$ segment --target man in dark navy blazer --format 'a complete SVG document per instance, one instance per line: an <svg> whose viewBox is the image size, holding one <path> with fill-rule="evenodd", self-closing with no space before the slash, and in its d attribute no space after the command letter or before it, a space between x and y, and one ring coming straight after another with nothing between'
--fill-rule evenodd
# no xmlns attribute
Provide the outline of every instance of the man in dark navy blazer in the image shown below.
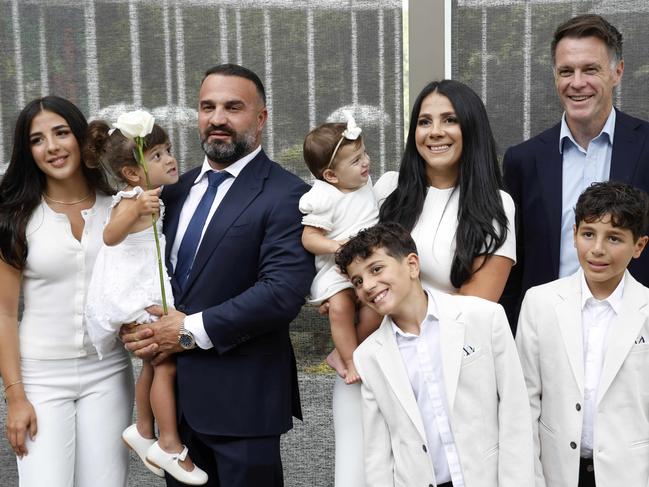
<svg viewBox="0 0 649 487"><path fill-rule="evenodd" d="M283 480L279 444L280 435L292 428L292 416L301 417L295 361L289 335L289 324L299 312L314 275L314 259L301 245L301 215L298 209L298 200L309 186L268 158L261 147L262 130L267 118L264 87L252 70L226 63L207 70L199 94L198 125L205 158L203 165L184 174L178 183L164 189L161 197L165 204L164 231L167 241L167 269L171 273L176 309L149 327L122 336L128 347L145 358L157 353L156 362L174 353L177 361L177 403L180 434L194 462L209 474L209 486L234 487L282 486ZM186 248L193 233L199 243L196 250ZM182 485L174 479L167 475L167 485ZM214 186L211 172L222 176ZM204 223L195 219L205 210ZM205 204L210 187L214 191Z"/></svg>
<svg viewBox="0 0 649 487"><path fill-rule="evenodd" d="M517 263L512 270L501 301L507 312L511 327L515 330L521 301L527 289L574 273L580 267L573 245L574 208L578 195L594 182L611 179L628 183L649 192L649 124L613 108L613 91L620 81L624 70L622 55L622 36L614 26L598 15L581 15L571 19L557 28L551 45L556 89L565 111L560 123L531 139L507 150L503 160L505 185L516 205ZM645 286L649 285L649 252L630 264L629 271Z"/></svg>

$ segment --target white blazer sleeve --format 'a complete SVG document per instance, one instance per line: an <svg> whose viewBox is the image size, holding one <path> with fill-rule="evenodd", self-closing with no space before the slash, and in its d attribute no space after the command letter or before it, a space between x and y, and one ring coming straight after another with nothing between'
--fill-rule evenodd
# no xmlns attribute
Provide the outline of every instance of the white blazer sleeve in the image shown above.
<svg viewBox="0 0 649 487"><path fill-rule="evenodd" d="M361 387L362 409L365 480L366 487L394 487L394 461L389 430L376 401L373 391L367 381L367 377L363 372L363 363L359 358L359 354L354 354L354 361L362 380Z"/></svg>
<svg viewBox="0 0 649 487"><path fill-rule="evenodd" d="M512 336L504 310L501 306L497 306L494 313L492 328L492 342L497 389L499 399L498 416L499 430L498 487L511 487L532 486L534 473L532 456L533 446L529 404L525 383L514 340Z"/></svg>
<svg viewBox="0 0 649 487"><path fill-rule="evenodd" d="M533 305L534 299L534 290L529 290L523 300L519 317L516 338L516 343L523 371L528 394L531 413L531 423L533 432L535 483L536 487L546 487L540 455L539 423L541 411L541 399L542 389L540 367L538 332L534 317Z"/></svg>

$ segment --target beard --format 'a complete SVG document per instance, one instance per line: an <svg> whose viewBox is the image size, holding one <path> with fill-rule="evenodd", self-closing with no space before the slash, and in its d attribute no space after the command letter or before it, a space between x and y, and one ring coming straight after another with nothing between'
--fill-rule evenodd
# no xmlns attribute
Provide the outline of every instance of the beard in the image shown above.
<svg viewBox="0 0 649 487"><path fill-rule="evenodd" d="M218 164L227 166L237 161L249 153L254 149L256 140L254 132L254 128L242 133L238 133L230 127L224 126L209 126L201 135L201 146L208 159ZM212 142L208 142L209 132L214 130L220 130L231 136L231 142L225 142L220 140L216 140Z"/></svg>

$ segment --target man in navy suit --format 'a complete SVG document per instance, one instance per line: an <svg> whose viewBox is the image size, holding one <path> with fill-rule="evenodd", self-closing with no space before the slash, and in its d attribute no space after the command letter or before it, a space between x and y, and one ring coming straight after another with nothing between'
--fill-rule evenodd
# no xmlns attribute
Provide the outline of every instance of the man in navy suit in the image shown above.
<svg viewBox="0 0 649 487"><path fill-rule="evenodd" d="M517 264L512 270L501 303L506 309L511 326L515 330L521 301L527 289L574 273L580 267L573 242L574 208L578 197L591 183L611 179L631 184L649 192L649 124L613 108L613 91L621 80L624 68L622 56L622 36L614 26L598 15L580 15L557 27L551 46L556 89L565 111L560 123L531 139L507 150L503 161L505 186L516 204ZM645 286L649 285L649 252L629 266L630 273Z"/></svg>
<svg viewBox="0 0 649 487"><path fill-rule="evenodd" d="M267 118L263 83L250 69L228 63L207 70L199 91L198 123L202 146L206 156L202 166L185 173L177 184L165 188L161 196L166 206L164 229L167 241L167 267L171 275L176 308L151 326L125 330L122 336L128 347L142 357L156 356L154 363L174 353L177 361L177 403L180 435L195 463L209 474L209 486L234 487L283 486L279 443L280 435L292 428L292 416L301 417L295 361L289 335L289 324L299 312L314 275L313 257L301 247L301 217L297 202L309 186L268 158L261 147L262 130ZM167 474L167 485L182 485Z"/></svg>

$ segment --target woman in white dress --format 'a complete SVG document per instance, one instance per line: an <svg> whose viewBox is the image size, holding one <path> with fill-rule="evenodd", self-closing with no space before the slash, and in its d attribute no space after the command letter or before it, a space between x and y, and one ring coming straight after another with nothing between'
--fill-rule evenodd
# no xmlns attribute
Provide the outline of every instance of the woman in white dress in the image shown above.
<svg viewBox="0 0 649 487"><path fill-rule="evenodd" d="M380 222L398 222L411 232L420 256L421 276L424 286L445 292L476 296L495 301L499 300L515 258L514 204L510 196L502 190L502 180L496 153L495 143L485 108L479 97L467 86L452 79L430 82L418 96L412 110L409 133L399 172L386 172L374 186L380 205Z"/></svg>
<svg viewBox="0 0 649 487"><path fill-rule="evenodd" d="M7 406L7 437L16 455L21 487L68 487L72 486L117 487L127 485L128 452L122 445L121 432L130 424L133 396L133 380L130 360L123 347L116 347L100 361L88 338L83 314L87 289L96 256L102 242L102 231L110 208L112 191L101 170L85 167L80 153L87 129L86 119L76 106L61 97L48 96L28 103L17 119L11 160L0 186L0 364ZM18 327L19 295L24 296L24 311Z"/></svg>

